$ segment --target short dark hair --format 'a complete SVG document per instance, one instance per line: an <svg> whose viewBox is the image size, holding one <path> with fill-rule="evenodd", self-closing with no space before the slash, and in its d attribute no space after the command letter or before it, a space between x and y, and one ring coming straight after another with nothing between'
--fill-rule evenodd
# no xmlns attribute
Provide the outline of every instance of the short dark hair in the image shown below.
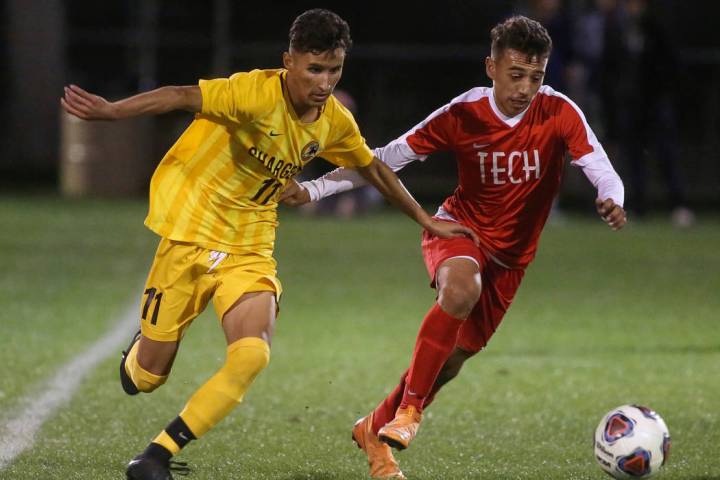
<svg viewBox="0 0 720 480"><path fill-rule="evenodd" d="M348 51L352 45L349 26L346 21L333 12L325 9L313 9L304 12L295 19L289 31L289 41L291 49L301 52L323 52L340 48Z"/></svg>
<svg viewBox="0 0 720 480"><path fill-rule="evenodd" d="M552 49L552 41L546 29L538 22L527 17L518 15L509 18L495 26L491 31L491 51L494 56L498 56L506 49L510 48L526 54L530 57L536 56L541 57L549 56Z"/></svg>

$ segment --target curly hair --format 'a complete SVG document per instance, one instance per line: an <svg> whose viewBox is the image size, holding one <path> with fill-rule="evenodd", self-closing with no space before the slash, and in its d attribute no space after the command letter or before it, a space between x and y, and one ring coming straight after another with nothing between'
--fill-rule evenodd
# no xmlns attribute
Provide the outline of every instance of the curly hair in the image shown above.
<svg viewBox="0 0 720 480"><path fill-rule="evenodd" d="M544 57L549 55L552 49L552 41L546 29L540 23L525 16L513 16L498 24L491 31L491 51L494 56L498 56L506 49L510 48L526 54L532 56Z"/></svg>
<svg viewBox="0 0 720 480"><path fill-rule="evenodd" d="M348 51L352 45L349 26L346 21L336 14L328 10L319 8L306 11L295 19L289 31L289 41L291 49L300 52L323 52L340 48Z"/></svg>

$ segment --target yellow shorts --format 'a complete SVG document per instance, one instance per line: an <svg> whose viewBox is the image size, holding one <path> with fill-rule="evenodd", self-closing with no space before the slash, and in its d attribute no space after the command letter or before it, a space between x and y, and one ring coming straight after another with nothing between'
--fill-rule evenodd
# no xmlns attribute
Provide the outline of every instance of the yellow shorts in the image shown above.
<svg viewBox="0 0 720 480"><path fill-rule="evenodd" d="M142 335L157 341L176 341L182 338L187 327L206 307L211 297L220 322L228 310L243 294L260 291L273 291L279 301L283 289L276 275L276 263L273 258L254 254L231 254L207 249L191 244L163 238L160 242L148 277L140 306Z"/></svg>

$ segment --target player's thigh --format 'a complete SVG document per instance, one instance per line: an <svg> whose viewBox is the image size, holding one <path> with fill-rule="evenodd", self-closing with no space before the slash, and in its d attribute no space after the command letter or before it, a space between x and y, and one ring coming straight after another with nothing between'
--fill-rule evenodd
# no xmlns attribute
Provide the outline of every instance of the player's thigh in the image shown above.
<svg viewBox="0 0 720 480"><path fill-rule="evenodd" d="M524 269L506 269L490 261L483 272L486 283L479 299L468 318L461 327L458 336L457 346L468 352L477 352L485 347L499 326L512 302L524 276Z"/></svg>
<svg viewBox="0 0 720 480"><path fill-rule="evenodd" d="M467 318L480 297L482 289L480 266L474 258L464 257L451 257L443 262L438 269L436 275L436 284L438 295L438 303L445 312L458 318Z"/></svg>
<svg viewBox="0 0 720 480"><path fill-rule="evenodd" d="M228 346L241 338L250 337L256 337L261 338L270 344L274 328L277 310L275 291L254 291L242 295L236 302L224 315L222 319L222 324L226 337Z"/></svg>
<svg viewBox="0 0 720 480"><path fill-rule="evenodd" d="M442 288L450 285L462 287L468 284L471 289L479 290L482 285L480 274L487 259L486 255L469 238L459 237L446 239L434 236L425 231L423 235L422 245L423 257L429 274L432 280L432 287Z"/></svg>
<svg viewBox="0 0 720 480"><path fill-rule="evenodd" d="M214 291L216 281L210 276L203 274L204 249L191 245L162 239L157 251L144 288L140 308L142 337L138 349L138 363L144 368L156 374L164 374L168 372L174 360L178 345L186 330L197 316L204 310Z"/></svg>
<svg viewBox="0 0 720 480"><path fill-rule="evenodd" d="M282 293L282 286L276 275L276 264L272 258L260 257L250 259L231 256L227 260L222 270L217 273L219 284L213 299L214 305L229 344L243 337L259 337L270 343L278 310L278 301Z"/></svg>

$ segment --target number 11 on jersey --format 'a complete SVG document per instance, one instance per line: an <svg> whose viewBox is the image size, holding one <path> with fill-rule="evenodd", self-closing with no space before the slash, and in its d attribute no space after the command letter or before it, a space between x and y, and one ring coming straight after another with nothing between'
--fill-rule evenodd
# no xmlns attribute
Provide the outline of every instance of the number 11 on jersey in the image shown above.
<svg viewBox="0 0 720 480"><path fill-rule="evenodd" d="M256 202L261 205L267 204L281 186L281 183L271 178L263 181L262 185L258 190L256 194L251 198L251 201ZM264 197L265 192L269 192Z"/></svg>

